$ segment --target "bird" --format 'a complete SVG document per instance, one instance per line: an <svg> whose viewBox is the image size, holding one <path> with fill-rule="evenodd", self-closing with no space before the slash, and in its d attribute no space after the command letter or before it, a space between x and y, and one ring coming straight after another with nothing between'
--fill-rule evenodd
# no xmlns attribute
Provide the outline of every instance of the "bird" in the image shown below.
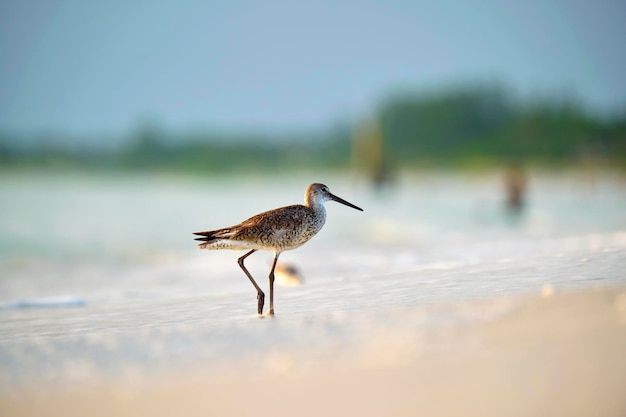
<svg viewBox="0 0 626 417"><path fill-rule="evenodd" d="M201 242L197 245L199 249L216 250L228 249L233 250L249 250L244 255L238 258L238 264L254 287L257 293L257 309L258 315L262 315L265 301L265 294L244 265L244 260L258 250L266 250L274 252L274 256L269 276L270 305L267 314L274 316L274 274L279 256L282 252L295 249L303 245L307 242L321 230L326 220L326 211L324 203L328 201L334 201L360 211L363 209L331 193L326 185L319 183L312 183L306 188L304 196L304 204L289 205L260 213L236 225L211 231L193 232L196 236L195 240Z"/></svg>
<svg viewBox="0 0 626 417"><path fill-rule="evenodd" d="M275 284L283 286L297 286L301 285L304 281L302 275L296 266L294 265L281 262L278 262L275 269Z"/></svg>

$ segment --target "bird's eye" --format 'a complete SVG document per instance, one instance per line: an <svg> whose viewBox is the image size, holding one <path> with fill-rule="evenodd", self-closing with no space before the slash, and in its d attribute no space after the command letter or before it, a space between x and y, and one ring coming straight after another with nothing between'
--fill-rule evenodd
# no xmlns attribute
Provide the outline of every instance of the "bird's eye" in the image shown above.
<svg viewBox="0 0 626 417"><path fill-rule="evenodd" d="M328 192L329 191L327 187L322 187L322 189L320 189L324 192Z"/></svg>

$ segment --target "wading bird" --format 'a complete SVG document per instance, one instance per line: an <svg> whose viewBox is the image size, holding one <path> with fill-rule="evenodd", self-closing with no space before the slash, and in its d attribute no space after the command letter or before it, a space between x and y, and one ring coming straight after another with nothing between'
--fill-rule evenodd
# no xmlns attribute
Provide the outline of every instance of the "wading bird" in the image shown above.
<svg viewBox="0 0 626 417"><path fill-rule="evenodd" d="M267 211L256 215L236 225L211 231L192 233L198 236L195 240L203 243L198 244L199 249L217 250L224 249L249 251L238 259L238 263L257 291L258 309L259 316L263 313L265 295L244 265L244 260L257 250L268 250L274 252L274 257L269 276L270 302L269 314L274 316L274 273L279 255L284 251L298 248L308 241L322 229L326 219L326 211L324 205L326 201L332 200L361 211L362 209L336 196L330 192L327 186L317 183L313 183L306 188L303 205L291 205Z"/></svg>

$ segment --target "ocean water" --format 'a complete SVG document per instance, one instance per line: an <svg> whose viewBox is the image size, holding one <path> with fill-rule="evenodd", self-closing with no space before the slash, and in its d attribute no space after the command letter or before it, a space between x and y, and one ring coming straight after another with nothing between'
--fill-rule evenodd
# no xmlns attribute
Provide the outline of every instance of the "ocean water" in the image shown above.
<svg viewBox="0 0 626 417"><path fill-rule="evenodd" d="M53 381L59 378L79 379L107 372L119 374L138 367L141 372L178 361L221 361L234 355L271 355L278 340L283 349L317 348L322 351L347 351L372 332L412 340L430 329L495 318L513 308L506 298L515 295L626 284L626 190L624 178L610 173L530 173L526 204L521 212L512 213L504 206L502 179L498 172L475 175L440 172L406 174L388 189L376 191L362 179L336 174L252 177L196 178L162 175L87 175L18 173L0 173L0 368L0 384L7 386L32 378ZM319 234L298 250L283 253L279 261L297 268L303 278L302 286L276 287L276 319L256 319L256 293L235 262L242 252L197 250L191 232L230 226L264 210L301 202L305 188L310 182L325 182L333 193L365 209L363 213L333 202L327 202L327 223ZM245 261L250 271L265 290L272 253L259 251ZM468 309L468 300L492 300ZM439 309L440 303L454 303L459 308Z"/></svg>

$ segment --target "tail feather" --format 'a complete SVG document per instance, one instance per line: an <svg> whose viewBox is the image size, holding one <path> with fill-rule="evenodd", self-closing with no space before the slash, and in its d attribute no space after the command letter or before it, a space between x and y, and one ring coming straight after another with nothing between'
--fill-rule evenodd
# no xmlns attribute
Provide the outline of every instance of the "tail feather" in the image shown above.
<svg viewBox="0 0 626 417"><path fill-rule="evenodd" d="M232 232L231 228L225 228L212 231L197 232L193 232L194 235L201 236L194 239L195 240L201 242L198 247L202 249L209 247L212 243L226 239L228 239L232 236Z"/></svg>
<svg viewBox="0 0 626 417"><path fill-rule="evenodd" d="M209 242L216 239L212 232L194 232L195 235L201 236L203 237L197 237L193 239L197 241L202 241Z"/></svg>

